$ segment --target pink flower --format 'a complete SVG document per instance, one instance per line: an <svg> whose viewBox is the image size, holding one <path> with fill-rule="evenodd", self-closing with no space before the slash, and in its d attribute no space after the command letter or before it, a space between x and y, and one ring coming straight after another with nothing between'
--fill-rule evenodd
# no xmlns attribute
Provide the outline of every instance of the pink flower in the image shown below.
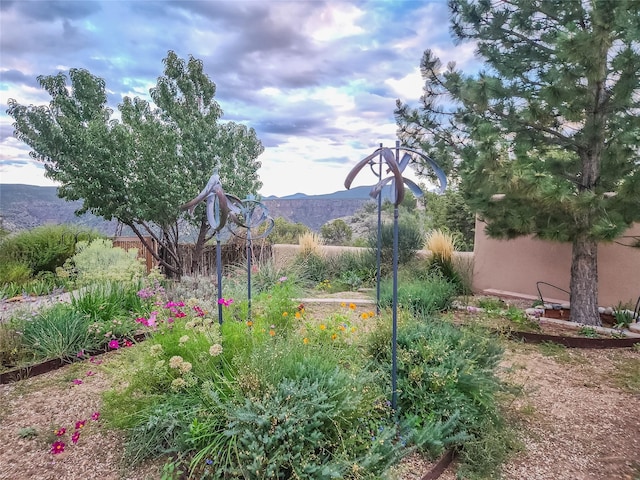
<svg viewBox="0 0 640 480"><path fill-rule="evenodd" d="M124 343L124 346L127 347L131 347L133 346L133 342L132 342L128 339L126 339Z"/></svg>
<svg viewBox="0 0 640 480"><path fill-rule="evenodd" d="M96 373L90 370L86 373L86 376L94 376Z"/></svg>
<svg viewBox="0 0 640 480"><path fill-rule="evenodd" d="M74 379L73 382L74 385L80 385L84 382L82 380L78 379Z"/></svg>
<svg viewBox="0 0 640 480"><path fill-rule="evenodd" d="M95 421L99 420L100 416L100 413L96 411L91 415L91 419Z"/></svg>
<svg viewBox="0 0 640 480"><path fill-rule="evenodd" d="M81 358L85 356L85 350L83 349L81 350L75 355L79 358Z"/></svg>
<svg viewBox="0 0 640 480"><path fill-rule="evenodd" d="M59 440L54 442L53 443L51 447L51 453L54 454L59 454L64 452L65 447L65 443Z"/></svg>
<svg viewBox="0 0 640 480"><path fill-rule="evenodd" d="M63 436L66 432L66 428L62 427L61 428L54 431L54 434L59 437Z"/></svg>
<svg viewBox="0 0 640 480"><path fill-rule="evenodd" d="M86 420L81 420L83 421L77 421L75 425L75 430L79 430L83 428L85 426L86 422Z"/></svg>
<svg viewBox="0 0 640 480"><path fill-rule="evenodd" d="M186 316L186 314L185 313L181 311L177 311L175 315L178 318L182 318Z"/></svg>
<svg viewBox="0 0 640 480"><path fill-rule="evenodd" d="M150 327L153 327L157 325L157 319L156 317L158 313L157 311L152 311L148 320L147 321L146 325Z"/></svg>
<svg viewBox="0 0 640 480"><path fill-rule="evenodd" d="M73 435L72 434L71 440L73 444L77 444L78 441L80 436L80 431L78 430L76 430Z"/></svg>
<svg viewBox="0 0 640 480"><path fill-rule="evenodd" d="M91 356L89 360L90 362L96 365L100 365L102 362L102 360L98 359L97 359L93 356Z"/></svg>
<svg viewBox="0 0 640 480"><path fill-rule="evenodd" d="M108 347L112 349L117 349L120 347L119 342L117 339L113 339L108 343Z"/></svg>
<svg viewBox="0 0 640 480"><path fill-rule="evenodd" d="M221 298L219 299L218 300L218 304L226 306L228 306L233 303L233 299L231 298L227 299Z"/></svg>

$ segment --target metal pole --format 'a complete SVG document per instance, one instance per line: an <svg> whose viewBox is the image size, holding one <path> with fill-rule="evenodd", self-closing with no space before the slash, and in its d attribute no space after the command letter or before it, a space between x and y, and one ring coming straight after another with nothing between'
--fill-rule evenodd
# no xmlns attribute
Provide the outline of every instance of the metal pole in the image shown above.
<svg viewBox="0 0 640 480"><path fill-rule="evenodd" d="M397 204L394 209L393 249L393 310L392 337L392 408L395 412L397 408L397 281L398 259L398 219L399 213Z"/></svg>
<svg viewBox="0 0 640 480"><path fill-rule="evenodd" d="M247 321L251 320L251 249L251 227L249 224L247 227L247 279L248 301L248 316Z"/></svg>
<svg viewBox="0 0 640 480"><path fill-rule="evenodd" d="M218 234L216 234L216 263L217 271L218 293L218 314L219 324L222 325L223 321L222 309L222 305L221 301L222 297L222 277L221 254L221 244L220 239Z"/></svg>
<svg viewBox="0 0 640 480"><path fill-rule="evenodd" d="M377 199L377 264L376 287L376 314L380 315L380 298L381 266L381 219L382 197L382 190ZM379 168L378 175L378 181L380 182L382 178L382 162L383 164L382 152L383 144L380 142Z"/></svg>

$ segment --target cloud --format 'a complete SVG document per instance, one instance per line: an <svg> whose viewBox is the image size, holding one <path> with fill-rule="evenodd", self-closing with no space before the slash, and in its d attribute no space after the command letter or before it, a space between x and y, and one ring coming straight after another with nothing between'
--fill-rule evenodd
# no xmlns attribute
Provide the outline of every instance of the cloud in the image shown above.
<svg viewBox="0 0 640 480"><path fill-rule="evenodd" d="M324 193L340 189L350 162L356 163L381 142L391 146L395 141L396 127L393 115L396 97L408 103L417 101L423 88L418 66L424 50L431 47L444 61L455 60L465 66L477 63L473 45L454 45L450 38L447 7L443 2L421 1L386 2L378 0L338 1L331 0L303 1L286 0L263 2L248 0L220 1L172 0L118 1L2 1L0 20L0 49L3 57L0 78L0 146L4 170L9 162L30 161L27 147L12 137L12 119L5 114L8 98L15 98L22 104L48 104L49 96L37 85L36 76L68 72L70 68L84 68L106 81L109 105L115 110L125 96L149 99L149 91L163 71L162 60L170 49L185 60L191 55L203 62L205 73L217 84L216 98L225 113L221 120L240 122L254 128L266 148L259 173L265 194ZM24 170L16 169L32 176L44 170Z"/></svg>

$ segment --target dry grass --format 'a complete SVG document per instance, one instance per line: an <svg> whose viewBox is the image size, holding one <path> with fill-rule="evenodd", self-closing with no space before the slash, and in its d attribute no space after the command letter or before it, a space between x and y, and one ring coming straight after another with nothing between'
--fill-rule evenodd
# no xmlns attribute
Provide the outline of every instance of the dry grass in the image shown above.
<svg viewBox="0 0 640 480"><path fill-rule="evenodd" d="M322 245L322 241L321 237L317 234L313 232L307 232L302 235L298 239L300 247L300 252L303 256L314 255L321 255L322 251L321 247Z"/></svg>
<svg viewBox="0 0 640 480"><path fill-rule="evenodd" d="M427 234L425 243L425 247L432 252L433 256L438 257L441 261L449 263L452 262L455 250L455 241L453 236L439 229L436 229Z"/></svg>

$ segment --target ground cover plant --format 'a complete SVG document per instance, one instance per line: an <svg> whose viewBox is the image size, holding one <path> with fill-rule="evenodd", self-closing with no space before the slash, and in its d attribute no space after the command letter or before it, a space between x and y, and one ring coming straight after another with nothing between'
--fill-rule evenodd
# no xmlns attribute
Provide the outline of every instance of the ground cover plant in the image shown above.
<svg viewBox="0 0 640 480"><path fill-rule="evenodd" d="M169 454L166 469L187 471L193 478L382 478L392 465L414 450L435 457L451 446L461 448L485 437L491 423L491 439L502 429L494 398L501 385L492 372L501 351L489 339L471 331L463 332L425 315L402 309L400 344L405 361L400 368L402 406L395 412L390 409L390 351L389 310L376 319L374 311L354 315L355 305L345 305L342 312L319 318L307 318L304 306L293 301L300 279L283 275L272 286L255 295L250 313L244 299L224 294L222 326L217 321L217 306L206 299L167 300L166 296L149 300L160 307L147 318L137 318L150 334L148 340L122 352L110 368L121 386L106 393L101 415L107 426L127 432L127 461L135 464ZM500 458L466 449L466 463L471 470L500 464ZM451 298L455 289L441 289L437 279L433 294ZM271 275L284 273L271 267L264 270Z"/></svg>

